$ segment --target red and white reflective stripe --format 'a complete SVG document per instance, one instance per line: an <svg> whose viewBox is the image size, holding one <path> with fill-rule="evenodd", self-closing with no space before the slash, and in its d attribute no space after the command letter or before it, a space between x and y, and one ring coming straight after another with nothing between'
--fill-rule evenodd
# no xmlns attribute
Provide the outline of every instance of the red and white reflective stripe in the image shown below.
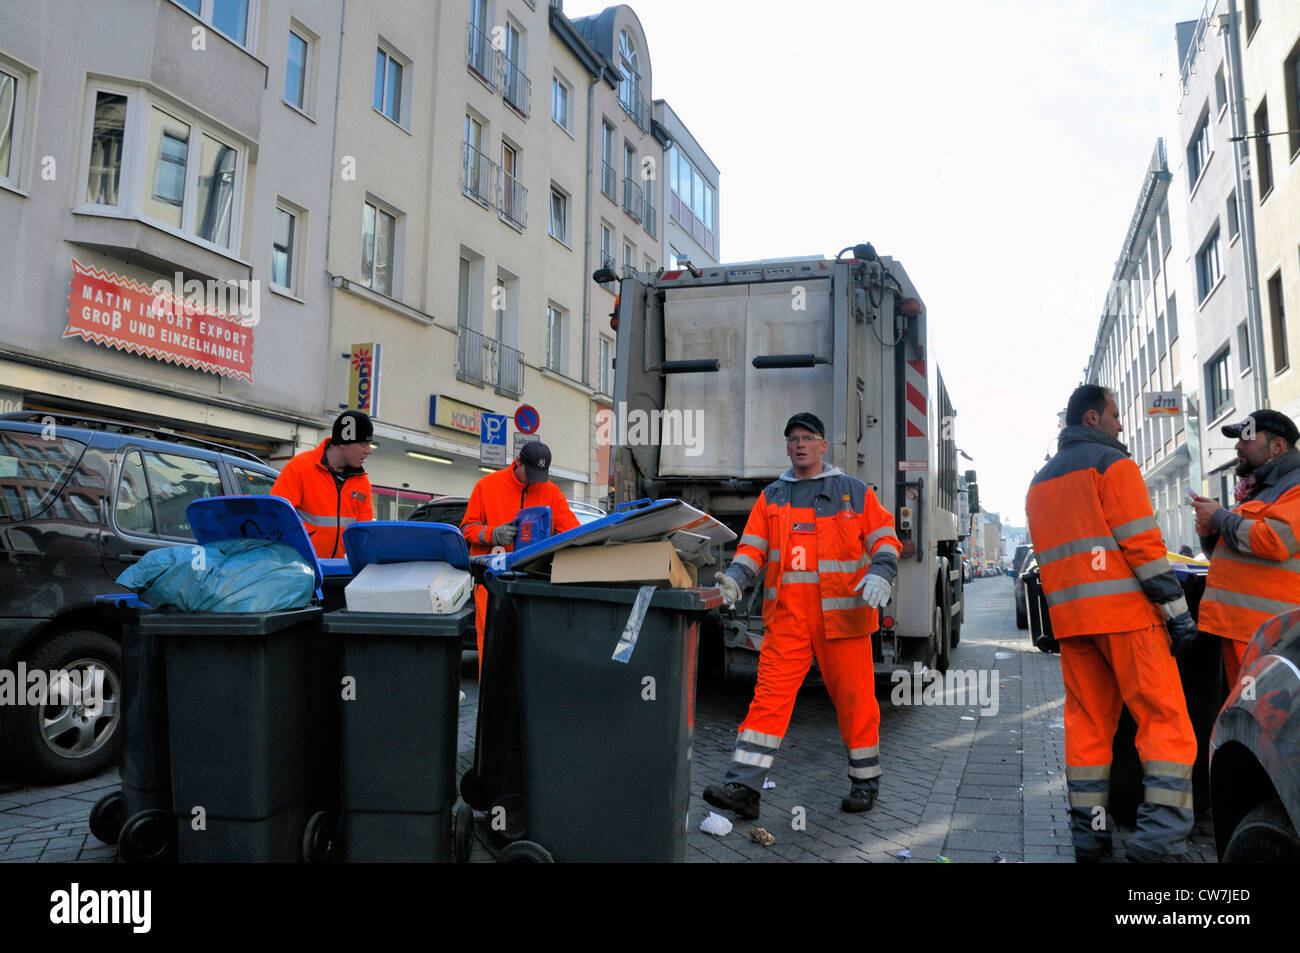
<svg viewBox="0 0 1300 953"><path fill-rule="evenodd" d="M927 395L926 366L924 360L908 360L905 374L906 400L906 437L924 437L926 433L927 409Z"/></svg>

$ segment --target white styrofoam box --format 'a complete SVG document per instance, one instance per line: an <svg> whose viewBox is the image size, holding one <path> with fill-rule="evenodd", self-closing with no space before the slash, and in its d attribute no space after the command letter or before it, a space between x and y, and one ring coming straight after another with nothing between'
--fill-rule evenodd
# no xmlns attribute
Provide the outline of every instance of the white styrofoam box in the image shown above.
<svg viewBox="0 0 1300 953"><path fill-rule="evenodd" d="M409 562L366 565L345 588L346 605L349 610L431 614L450 614L461 608L469 597L474 586L469 571L457 569L447 562L415 561Z"/></svg>

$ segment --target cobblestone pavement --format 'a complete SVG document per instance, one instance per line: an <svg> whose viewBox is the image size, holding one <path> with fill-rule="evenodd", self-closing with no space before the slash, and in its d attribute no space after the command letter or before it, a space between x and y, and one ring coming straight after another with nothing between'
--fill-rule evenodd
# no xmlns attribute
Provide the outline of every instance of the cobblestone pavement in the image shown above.
<svg viewBox="0 0 1300 953"><path fill-rule="evenodd" d="M881 760L884 772L879 802L869 814L842 814L838 804L848 788L845 755L830 701L821 686L804 688L771 775L775 787L764 792L760 820L736 823L733 832L720 838L698 830L709 809L700 796L704 786L722 778L753 689L745 686L703 685L698 693L686 859L692 862L792 861L953 862L1071 862L1063 762L1063 689L1059 657L1038 652L1014 623L1009 578L979 579L970 586L961 642L954 652L951 668L983 677L985 691L959 705L956 684L943 704L895 705L889 697L895 686L881 685ZM88 814L95 801L118 786L115 769L85 782L48 787L27 786L0 778L0 862L113 862L117 851L89 834ZM458 776L470 767L478 696L469 655L461 686L468 696L459 713ZM1190 850L1195 861L1215 861L1208 815L1199 819ZM496 853L481 816L472 861L492 861ZM756 825L770 831L776 842L766 848L750 841L745 832ZM1120 828L1115 841L1116 859L1121 859L1132 831Z"/></svg>

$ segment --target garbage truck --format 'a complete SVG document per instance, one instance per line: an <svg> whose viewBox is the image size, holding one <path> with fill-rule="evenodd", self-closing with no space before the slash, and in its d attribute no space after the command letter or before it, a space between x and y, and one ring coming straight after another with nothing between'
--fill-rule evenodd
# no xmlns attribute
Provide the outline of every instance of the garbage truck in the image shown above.
<svg viewBox="0 0 1300 953"><path fill-rule="evenodd" d="M936 363L925 305L901 264L864 243L843 249L836 258L810 257L663 270L604 277L619 282L610 323L616 334L613 406L597 416L597 440L609 442L611 506L642 498L679 498L717 518L739 535L763 488L789 467L782 430L786 419L798 411L812 411L827 423L827 461L865 482L894 517L902 551L893 598L882 610L872 646L878 679L902 669L946 671L964 616L960 507L953 407ZM754 680L762 641L761 586L753 586L733 610L715 610L703 621L702 645L729 681ZM728 567L735 543L693 555L702 582Z"/></svg>

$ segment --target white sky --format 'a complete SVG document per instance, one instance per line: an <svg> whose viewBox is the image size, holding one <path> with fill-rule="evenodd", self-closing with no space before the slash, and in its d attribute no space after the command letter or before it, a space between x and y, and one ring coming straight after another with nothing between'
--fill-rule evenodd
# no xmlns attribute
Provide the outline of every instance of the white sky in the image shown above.
<svg viewBox="0 0 1300 953"><path fill-rule="evenodd" d="M860 240L901 261L926 302L940 365L956 410L958 445L975 459L983 506L1021 527L1027 482L1055 444L1056 418L1089 358L1109 281L1157 138L1176 126L1163 85L1176 72L1175 22L1200 16L1200 0L1014 0L925 2L721 0L633 0L649 44L655 98L666 98L720 169L720 243L723 262L835 252ZM601 11L604 3L566 0L565 13L575 18ZM1171 169L1180 148L1166 141Z"/></svg>

